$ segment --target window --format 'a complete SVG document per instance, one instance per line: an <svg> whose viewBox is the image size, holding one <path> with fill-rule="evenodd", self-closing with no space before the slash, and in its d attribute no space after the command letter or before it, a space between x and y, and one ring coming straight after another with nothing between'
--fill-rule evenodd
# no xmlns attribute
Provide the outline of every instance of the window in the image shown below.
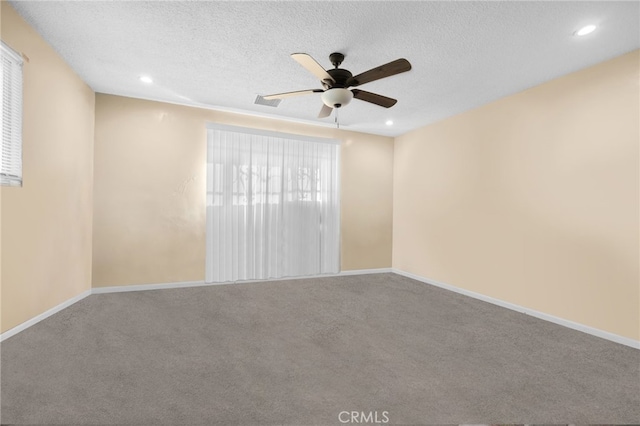
<svg viewBox="0 0 640 426"><path fill-rule="evenodd" d="M2 136L0 166L0 185L21 186L22 182L22 68L23 62L21 56L2 42L0 52L0 57L2 64L1 71L2 83L1 88L2 110L1 120Z"/></svg>
<svg viewBox="0 0 640 426"><path fill-rule="evenodd" d="M308 137L227 126L210 125L208 131L207 201L207 245L206 282L220 282L316 275L339 272L340 211L339 206L339 144L337 140Z"/></svg>

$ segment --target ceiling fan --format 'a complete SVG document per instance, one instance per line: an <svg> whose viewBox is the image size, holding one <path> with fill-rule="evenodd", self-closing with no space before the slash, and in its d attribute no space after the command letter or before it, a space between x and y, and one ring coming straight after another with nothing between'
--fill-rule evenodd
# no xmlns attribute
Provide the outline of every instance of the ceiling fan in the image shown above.
<svg viewBox="0 0 640 426"><path fill-rule="evenodd" d="M346 105L354 98L388 108L396 104L398 100L358 89L348 89L367 83L411 70L411 64L406 59L402 58L371 69L355 76L348 70L339 68L345 57L342 53L334 52L328 57L335 68L326 70L310 55L303 53L295 53L290 56L319 79L324 89L313 89L281 93L264 96L262 97L267 100L279 99L315 93L322 93L321 97L324 104L317 118L329 117L334 108L339 108Z"/></svg>

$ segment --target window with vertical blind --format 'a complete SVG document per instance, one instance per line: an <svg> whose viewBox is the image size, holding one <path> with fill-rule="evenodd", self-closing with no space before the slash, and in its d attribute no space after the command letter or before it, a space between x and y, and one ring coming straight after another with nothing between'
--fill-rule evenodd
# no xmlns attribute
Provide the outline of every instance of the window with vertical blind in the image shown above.
<svg viewBox="0 0 640 426"><path fill-rule="evenodd" d="M2 64L1 71L2 83L1 87L2 111L1 121L2 127L2 137L0 167L0 185L22 186L22 66L23 62L21 56L2 41L0 51L0 57Z"/></svg>
<svg viewBox="0 0 640 426"><path fill-rule="evenodd" d="M308 137L229 126L208 125L206 282L221 282L315 275L339 272L340 233L339 184L339 142L335 140Z"/></svg>

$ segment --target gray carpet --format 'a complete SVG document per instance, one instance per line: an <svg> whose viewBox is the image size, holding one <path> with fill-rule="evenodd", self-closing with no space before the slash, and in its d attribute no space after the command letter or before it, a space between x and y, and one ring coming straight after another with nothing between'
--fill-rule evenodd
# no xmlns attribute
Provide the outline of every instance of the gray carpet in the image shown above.
<svg viewBox="0 0 640 426"><path fill-rule="evenodd" d="M2 423L92 424L339 424L341 411L376 412L381 422L385 411L390 424L488 423L640 423L640 351L440 289L398 275L384 274L94 295L1 343Z"/></svg>

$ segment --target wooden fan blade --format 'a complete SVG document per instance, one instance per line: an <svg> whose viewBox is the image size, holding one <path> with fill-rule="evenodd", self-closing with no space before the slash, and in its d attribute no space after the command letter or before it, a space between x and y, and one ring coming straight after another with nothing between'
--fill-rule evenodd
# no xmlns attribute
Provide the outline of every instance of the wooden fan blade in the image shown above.
<svg viewBox="0 0 640 426"><path fill-rule="evenodd" d="M310 72L315 75L318 79L324 82L326 80L333 83L335 82L334 78L312 57L310 55L303 53L295 53L290 56Z"/></svg>
<svg viewBox="0 0 640 426"><path fill-rule="evenodd" d="M319 114L318 113L318 118L324 118L330 116L332 112L333 108L330 107L325 104L323 104L323 106Z"/></svg>
<svg viewBox="0 0 640 426"><path fill-rule="evenodd" d="M387 97L377 94L357 89L353 89L352 92L355 98L381 106L387 108L391 107L397 103L397 100L392 98Z"/></svg>
<svg viewBox="0 0 640 426"><path fill-rule="evenodd" d="M267 100L280 99L302 95L324 92L323 91L322 89L308 89L310 90L306 90L298 91L288 92L263 96L262 97Z"/></svg>
<svg viewBox="0 0 640 426"><path fill-rule="evenodd" d="M405 58L401 58L359 74L349 79L347 83L348 86L357 86L401 73L411 70L411 64Z"/></svg>

